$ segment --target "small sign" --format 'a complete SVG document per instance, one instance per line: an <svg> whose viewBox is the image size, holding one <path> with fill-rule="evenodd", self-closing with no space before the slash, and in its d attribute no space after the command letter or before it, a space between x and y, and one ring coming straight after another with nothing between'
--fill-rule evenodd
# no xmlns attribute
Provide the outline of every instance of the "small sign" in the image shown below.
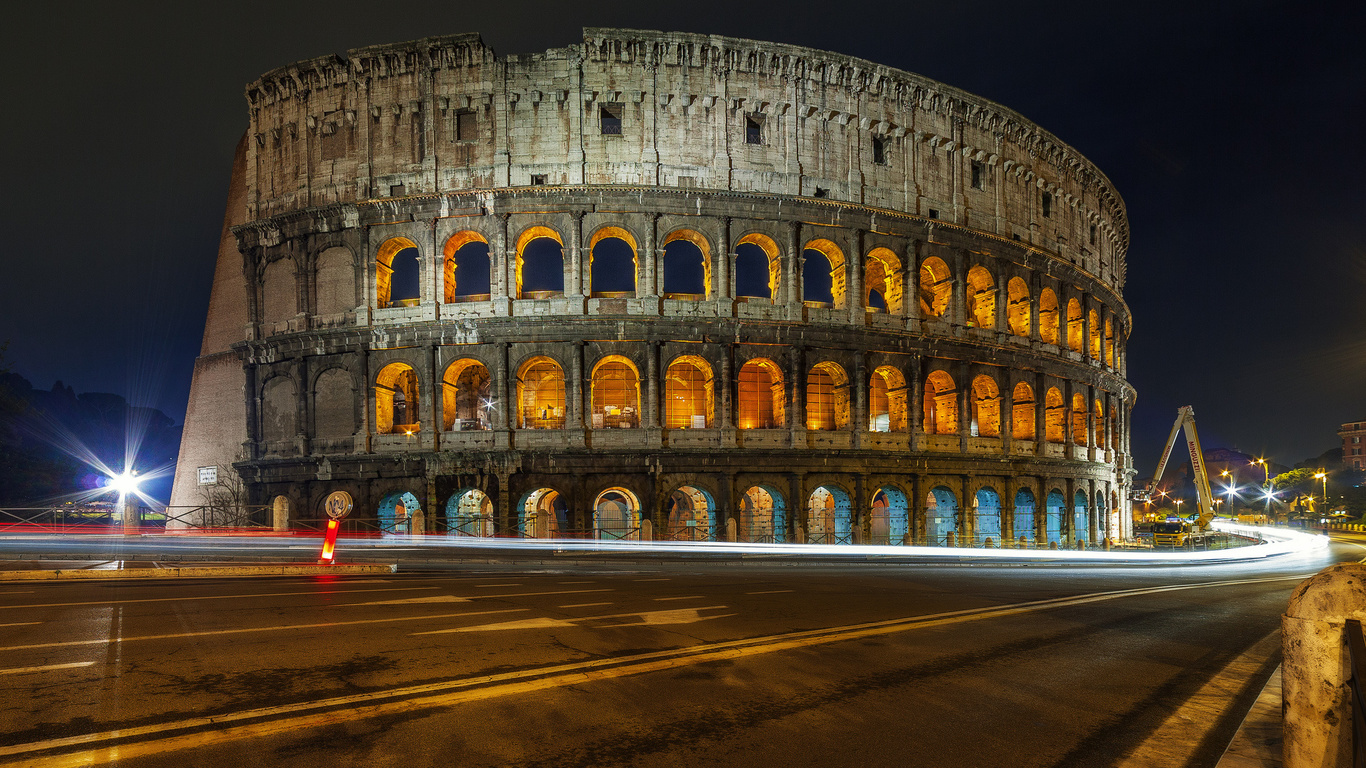
<svg viewBox="0 0 1366 768"><path fill-rule="evenodd" d="M352 511L353 505L353 500L349 493L345 491L334 491L325 499L325 511L329 518L333 520L340 520L345 518Z"/></svg>
<svg viewBox="0 0 1366 768"><path fill-rule="evenodd" d="M204 466L198 468L198 485L215 485L218 481L218 467L216 466Z"/></svg>

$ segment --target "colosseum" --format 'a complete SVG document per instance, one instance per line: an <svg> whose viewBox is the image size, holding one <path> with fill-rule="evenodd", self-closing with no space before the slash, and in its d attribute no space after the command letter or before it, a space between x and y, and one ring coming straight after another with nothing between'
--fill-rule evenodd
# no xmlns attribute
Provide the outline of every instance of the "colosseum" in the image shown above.
<svg viewBox="0 0 1366 768"><path fill-rule="evenodd" d="M351 530L455 535L972 546L1084 546L1131 537L1129 415L1136 395L1124 377L1130 314L1122 296L1128 228L1123 202L1106 177L1075 150L1009 108L921 76L819 49L702 35L591 28L571 47L500 58L473 33L371 47L293 64L265 74L246 88L249 127L237 154L203 349L198 358L172 506L193 508L205 499L204 468L235 481L252 504L273 506L276 527L315 528L328 493L345 489L356 501Z"/></svg>

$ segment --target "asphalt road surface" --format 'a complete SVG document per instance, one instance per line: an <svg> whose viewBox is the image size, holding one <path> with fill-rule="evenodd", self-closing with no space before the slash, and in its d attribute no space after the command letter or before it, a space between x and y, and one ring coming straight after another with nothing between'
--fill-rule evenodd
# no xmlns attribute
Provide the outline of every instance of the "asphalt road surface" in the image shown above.
<svg viewBox="0 0 1366 768"><path fill-rule="evenodd" d="M977 567L883 565L749 566L678 563L593 567L472 566L380 577L354 577L0 582L0 764L168 766L1137 766L1213 766L1279 658L1278 619L1295 584L1334 561L1360 560L1366 548L1343 541L1313 557L1185 568Z"/></svg>

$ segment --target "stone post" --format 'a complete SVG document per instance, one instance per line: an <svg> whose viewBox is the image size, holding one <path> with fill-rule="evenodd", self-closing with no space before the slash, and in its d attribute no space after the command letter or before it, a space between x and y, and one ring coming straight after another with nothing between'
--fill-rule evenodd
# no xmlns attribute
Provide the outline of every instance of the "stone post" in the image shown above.
<svg viewBox="0 0 1366 768"><path fill-rule="evenodd" d="M289 499L282 495L275 497L273 504L273 531L280 532L288 531L290 526L290 508Z"/></svg>
<svg viewBox="0 0 1366 768"><path fill-rule="evenodd" d="M1352 675L1344 628L1346 619L1366 620L1366 564L1345 563L1332 566L1300 584L1292 596L1282 620L1283 665L1282 669L1284 732L1282 759L1285 768L1315 768L1352 765L1352 726L1351 695L1348 682Z"/></svg>

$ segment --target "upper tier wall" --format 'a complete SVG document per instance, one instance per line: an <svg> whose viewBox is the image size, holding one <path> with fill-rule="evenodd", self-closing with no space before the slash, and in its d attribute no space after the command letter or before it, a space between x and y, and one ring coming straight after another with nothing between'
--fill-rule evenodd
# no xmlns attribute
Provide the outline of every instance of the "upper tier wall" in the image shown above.
<svg viewBox="0 0 1366 768"><path fill-rule="evenodd" d="M250 108L246 218L262 219L297 209L385 197L535 185L653 185L828 198L945 220L1034 244L1122 288L1129 230L1122 200L1102 173L1073 149L1009 109L930 79L843 55L800 47L706 35L589 28L578 46L498 59L475 33L364 48L295 64L268 73L246 89ZM620 133L609 133L611 117L619 118Z"/></svg>

